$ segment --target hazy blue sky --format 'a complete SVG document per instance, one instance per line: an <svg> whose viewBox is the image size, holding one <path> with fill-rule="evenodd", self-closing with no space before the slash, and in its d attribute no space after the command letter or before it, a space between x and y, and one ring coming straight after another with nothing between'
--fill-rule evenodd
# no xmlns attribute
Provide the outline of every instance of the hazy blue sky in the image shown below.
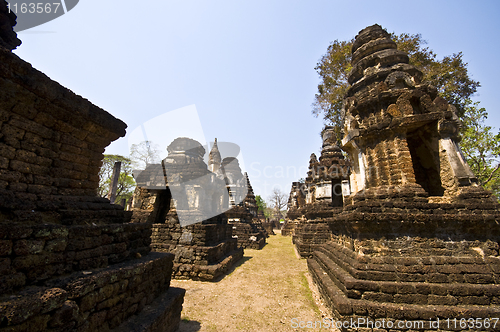
<svg viewBox="0 0 500 332"><path fill-rule="evenodd" d="M281 1L243 0L113 1L81 0L75 8L60 18L18 34L23 43L15 53L51 78L86 98L128 124L128 132L142 133L141 123L147 136L160 146L163 153L170 142L169 134L188 128L202 130L207 142L217 139L240 145L246 170L256 193L266 198L275 185L288 193L291 182L305 176L310 154L320 152L322 120L310 114L319 78L314 68L332 40L348 40L367 26L377 23L391 32L420 33L439 57L462 51L473 78L482 83L477 98L490 114L488 124L498 128L500 123L497 107L499 96L497 89L500 75L499 53L500 1L345 1L293 0ZM129 151L127 137L114 142L105 152L127 155Z"/></svg>

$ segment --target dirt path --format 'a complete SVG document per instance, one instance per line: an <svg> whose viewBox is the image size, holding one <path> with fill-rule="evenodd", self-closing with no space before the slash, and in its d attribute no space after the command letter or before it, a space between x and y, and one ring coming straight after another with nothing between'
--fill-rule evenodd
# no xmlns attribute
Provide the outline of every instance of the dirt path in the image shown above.
<svg viewBox="0 0 500 332"><path fill-rule="evenodd" d="M337 331L330 328L295 328L301 323L303 327L309 322L322 321L322 314L315 302L315 295L309 288L306 260L297 258L290 237L284 237L279 234L268 237L266 246L261 250L254 250L246 249L244 257L233 271L218 282L203 282L187 280L173 280L170 285L183 288L187 290L183 306L180 332L213 331Z"/></svg>

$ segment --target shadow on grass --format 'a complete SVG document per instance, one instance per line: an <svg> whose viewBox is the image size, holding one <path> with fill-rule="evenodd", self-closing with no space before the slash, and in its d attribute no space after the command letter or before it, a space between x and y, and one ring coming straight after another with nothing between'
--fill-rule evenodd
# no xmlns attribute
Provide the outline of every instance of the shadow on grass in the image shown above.
<svg viewBox="0 0 500 332"><path fill-rule="evenodd" d="M213 282L218 282L220 281L231 274L233 272L240 266L252 258L252 256L244 256L223 274L212 281Z"/></svg>
<svg viewBox="0 0 500 332"><path fill-rule="evenodd" d="M196 332L200 330L201 328L201 323L197 321L192 321L188 319L182 319L180 323L179 328L177 331L178 332Z"/></svg>

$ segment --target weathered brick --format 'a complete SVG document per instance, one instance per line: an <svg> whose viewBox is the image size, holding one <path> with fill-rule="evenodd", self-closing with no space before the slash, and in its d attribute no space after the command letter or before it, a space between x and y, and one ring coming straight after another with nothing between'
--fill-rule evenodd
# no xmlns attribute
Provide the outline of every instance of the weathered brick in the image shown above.
<svg viewBox="0 0 500 332"><path fill-rule="evenodd" d="M17 240L14 245L13 250L16 255L23 256L36 254L41 253L44 247L45 243L45 241L41 240Z"/></svg>
<svg viewBox="0 0 500 332"><path fill-rule="evenodd" d="M11 254L13 245L11 240L0 240L0 256L6 256Z"/></svg>

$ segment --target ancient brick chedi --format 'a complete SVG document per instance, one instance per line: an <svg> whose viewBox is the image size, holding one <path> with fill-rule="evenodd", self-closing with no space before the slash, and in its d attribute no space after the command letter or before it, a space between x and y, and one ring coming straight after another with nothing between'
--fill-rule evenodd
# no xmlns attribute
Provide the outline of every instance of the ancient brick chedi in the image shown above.
<svg viewBox="0 0 500 332"><path fill-rule="evenodd" d="M304 257L311 255L315 247L330 240L330 235L328 223L333 214L341 212L343 204L342 187L342 181L347 181L348 171L345 159L339 146L333 127L327 126L322 132L323 141L321 154L318 162L315 153L311 155L308 173L304 183L294 183L290 197L290 204L288 216L295 219L295 225L293 240L298 252Z"/></svg>
<svg viewBox="0 0 500 332"><path fill-rule="evenodd" d="M261 222L257 217L257 206L254 193L247 173L242 174L239 164L236 158L225 158L222 163L221 167L223 171L223 176L230 196L229 209L225 214L233 228L233 237L238 239L238 247L254 249L262 249L266 242L267 233L263 227ZM233 188L241 188L246 189L245 195L241 194L236 200L232 199L234 190ZM228 161L231 161L231 168ZM244 182L245 186L240 184ZM241 203L234 204L239 201Z"/></svg>
<svg viewBox="0 0 500 332"><path fill-rule="evenodd" d="M175 253L173 272L174 278L188 278L200 280L213 280L220 276L243 256L243 249L237 247L237 240L232 238L232 226L227 223L227 217L223 214L229 208L230 196L236 197L241 190L233 186L230 194L224 180L219 177L225 172L220 164L215 173L210 171L203 159L205 148L198 142L189 138L181 137L176 139L167 147L168 155L160 164L151 164L143 171L135 175L137 184L132 203L133 221L139 223L153 223L152 234L152 247L153 251ZM225 166L231 168L233 161L226 160Z"/></svg>
<svg viewBox="0 0 500 332"><path fill-rule="evenodd" d="M97 198L98 172L105 148L111 141L125 135L125 124L108 113L53 81L10 52L16 45L14 31L5 31L5 1L0 1L0 138L0 331L102 331L116 328L121 331L173 331L179 324L184 290L169 287L174 255L150 252L151 226L146 224L131 224L129 213L103 199Z"/></svg>
<svg viewBox="0 0 500 332"><path fill-rule="evenodd" d="M329 223L333 239L319 247L308 261L309 268L323 295L338 319L359 316L395 321L414 320L441 320L440 330L451 330L452 325L445 325L444 319L499 318L500 312L499 206L493 197L477 185L477 181L465 162L457 144L459 124L454 107L438 96L435 88L421 81L422 75L418 69L408 64L408 56L397 49L389 34L377 24L360 31L352 47L352 70L349 76L350 87L345 98L345 135L342 143L352 162L351 187L353 195L345 199L343 213L335 214Z"/></svg>

